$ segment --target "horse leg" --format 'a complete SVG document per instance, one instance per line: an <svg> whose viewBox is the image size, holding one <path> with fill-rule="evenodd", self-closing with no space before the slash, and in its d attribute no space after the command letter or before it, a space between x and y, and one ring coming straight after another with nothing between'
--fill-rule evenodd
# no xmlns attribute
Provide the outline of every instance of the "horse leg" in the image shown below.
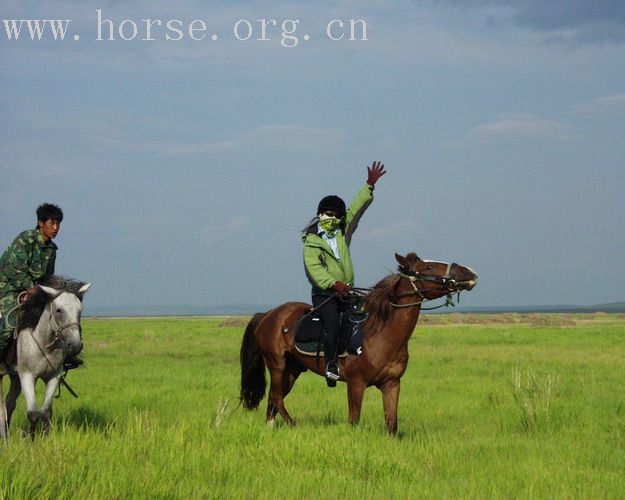
<svg viewBox="0 0 625 500"><path fill-rule="evenodd" d="M393 379L385 382L379 387L382 393L386 427L389 433L394 436L397 432L397 415L398 401L400 389L400 379Z"/></svg>
<svg viewBox="0 0 625 500"><path fill-rule="evenodd" d="M41 408L41 417L43 421L43 428L44 434L48 434L50 430L51 423L52 409L52 404L54 395L57 388L59 384L59 377L54 377L47 382L45 396L43 404Z"/></svg>
<svg viewBox="0 0 625 500"><path fill-rule="evenodd" d="M270 376L270 388L268 400L267 419L268 425L273 425L276 414L279 413L288 425L293 425L293 421L286 409L284 405L284 397L283 386L287 375L285 372L285 364L283 359L281 366L269 368Z"/></svg>
<svg viewBox="0 0 625 500"><path fill-rule="evenodd" d="M26 401L27 409L27 415L30 423L29 432L33 440L35 436L36 426L40 418L40 414L35 397L35 381L33 376L29 372L24 374L20 374L20 381L22 389L22 392Z"/></svg>
<svg viewBox="0 0 625 500"><path fill-rule="evenodd" d="M361 380L347 380L348 390L348 397L349 419L349 423L353 425L357 425L359 421L364 393L366 386Z"/></svg>
<svg viewBox="0 0 625 500"><path fill-rule="evenodd" d="M273 418L275 418L276 412L280 412L280 413L289 425L295 425L295 423L289 415L283 403L284 399L290 392L296 380L303 371L298 363L287 357L285 369L282 372L282 383L281 387L282 403L281 407L283 411L280 411L280 406L272 405L273 414L269 422L269 407L268 410L268 422L271 426L273 423ZM271 400L271 392L269 397Z"/></svg>
<svg viewBox="0 0 625 500"><path fill-rule="evenodd" d="M280 406L273 405L273 419L275 416L276 412L280 412L282 416L289 425L295 425L295 423L288 413L283 402L286 397L290 392L296 380L303 371L300 365L296 361L289 357L286 358L285 366L282 372L282 382L281 387L282 403L281 407L283 411L280 411Z"/></svg>
<svg viewBox="0 0 625 500"><path fill-rule="evenodd" d="M286 365L283 376L282 393L284 399L289 394L295 382L299 376L303 371L301 367L296 361L291 358L287 358Z"/></svg>
<svg viewBox="0 0 625 500"><path fill-rule="evenodd" d="M18 376L13 373L10 377L10 386L9 391L7 395L6 401L7 417L7 427L9 427L12 416L16 406L17 399L21 392L21 384Z"/></svg>

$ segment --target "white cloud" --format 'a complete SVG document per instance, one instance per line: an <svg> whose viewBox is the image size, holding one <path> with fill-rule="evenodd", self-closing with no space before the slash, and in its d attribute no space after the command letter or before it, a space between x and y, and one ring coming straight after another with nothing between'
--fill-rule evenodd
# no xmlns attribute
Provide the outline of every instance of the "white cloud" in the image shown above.
<svg viewBox="0 0 625 500"><path fill-rule="evenodd" d="M226 220L221 224L213 222L206 224L198 229L198 234L201 240L206 243L214 243L220 241L241 231L250 226L251 220L247 217L241 215L237 215L227 220Z"/></svg>
<svg viewBox="0 0 625 500"><path fill-rule="evenodd" d="M573 112L584 114L625 114L625 93L618 94L597 98L577 107Z"/></svg>
<svg viewBox="0 0 625 500"><path fill-rule="evenodd" d="M96 108L88 109L89 113L98 116L98 120L78 115L70 115L53 119L48 117L52 112L45 113L43 117L37 114L36 110L30 108L19 118L24 127L35 132L34 137L29 136L27 144L17 144L13 141L0 141L2 145L13 150L14 155L19 151L27 150L32 155L32 149L45 149L49 147L43 138L56 136L61 133L77 139L92 152L107 152L149 154L163 157L178 156L196 156L222 151L265 151L269 150L290 151L304 151L339 148L347 141L348 133L342 129L330 128L309 127L296 124L267 124L254 129L228 135L222 138L210 138L201 142L185 142L170 139L172 130L176 131L178 135L187 128L187 124L175 122L151 116L124 116L121 112L112 113L106 110ZM33 148L34 141L42 143ZM143 137L133 137L139 134Z"/></svg>
<svg viewBox="0 0 625 500"><path fill-rule="evenodd" d="M529 114L501 114L496 120L476 126L469 131L461 140L451 145L456 147L460 146L480 144L537 141L566 141L572 137L569 131L569 126L564 123Z"/></svg>
<svg viewBox="0 0 625 500"><path fill-rule="evenodd" d="M201 155L219 151L227 151L247 149L260 150L266 150L277 149L281 151L331 149L339 147L347 137L347 132L337 129L325 129L289 124L285 125L266 125L253 130L240 133L224 139L197 143L184 143L153 140L145 141L133 141L117 135L101 136L90 135L89 138L105 150L113 148L119 152L129 152L152 153L162 156L188 156Z"/></svg>
<svg viewBox="0 0 625 500"><path fill-rule="evenodd" d="M287 150L302 150L322 148L336 148L343 142L347 135L344 131L336 129L324 129L288 124L290 125L266 125L250 131L243 132L223 140L203 143L168 145L163 154L174 155L194 155L226 150L244 149L253 148L257 150L277 148L282 151Z"/></svg>

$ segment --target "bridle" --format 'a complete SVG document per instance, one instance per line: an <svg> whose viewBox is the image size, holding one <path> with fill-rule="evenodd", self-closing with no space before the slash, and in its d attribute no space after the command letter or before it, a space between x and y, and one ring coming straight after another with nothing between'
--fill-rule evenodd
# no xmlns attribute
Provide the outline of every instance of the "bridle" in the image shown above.
<svg viewBox="0 0 625 500"><path fill-rule="evenodd" d="M417 306L435 299L430 299L425 296L422 291L417 285L417 283L430 282L439 284L439 286L434 288L429 288L427 291L435 292L440 291L446 291L446 303L430 308L421 308L424 310L431 310L449 306L455 306L452 298L452 294L457 293L459 302L460 289L458 289L459 282L456 279L457 263L449 263L447 267L445 274L441 276L403 270L400 270L399 276L404 279L408 279L414 291L394 295L394 299L410 296L416 296L420 299L414 303L401 304L391 301L391 305L396 308L404 308Z"/></svg>
<svg viewBox="0 0 625 500"><path fill-rule="evenodd" d="M61 337L61 333L65 330L72 327L77 327L82 339L82 329L81 325L79 321L66 323L67 324L59 325L57 322L53 311L51 311L50 316L49 324L53 334L54 338L46 347L47 349L51 347L58 341L63 344L67 342Z"/></svg>
<svg viewBox="0 0 625 500"><path fill-rule="evenodd" d="M54 338L49 344L45 346L45 349L49 349L58 342L59 342L63 345L67 342L59 335L65 330L72 327L78 327L80 336L82 339L82 329L80 321L66 323L62 325L59 325L54 316L54 311L50 310L50 314L49 325L52 331ZM54 371L55 369L46 353L35 337L32 328L28 330L32 340L37 347L50 368ZM57 399L61 394L61 385L65 387L73 397L78 398L77 394L64 379L67 375L67 369L64 374L59 376L59 380L60 384L58 388ZM52 300L50 303L50 309L52 309L54 304Z"/></svg>

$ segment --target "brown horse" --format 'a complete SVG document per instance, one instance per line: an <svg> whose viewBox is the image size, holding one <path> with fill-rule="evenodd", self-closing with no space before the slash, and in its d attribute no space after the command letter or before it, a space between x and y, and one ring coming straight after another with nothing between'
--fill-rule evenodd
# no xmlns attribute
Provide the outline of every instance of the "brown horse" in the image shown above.
<svg viewBox="0 0 625 500"><path fill-rule="evenodd" d="M340 359L341 380L346 381L348 388L349 423L358 423L365 388L375 385L382 393L386 428L392 435L397 433L397 411L401 377L405 372L408 360L408 341L416 325L423 302L472 289L477 282L477 274L470 269L459 265L422 260L413 253L406 256L394 255L399 264L399 273L384 278L365 297L365 310L370 314L364 326L362 355L350 355ZM278 412L289 425L294 423L285 407L284 400L300 374L307 369L324 376L326 362L322 356L313 357L300 354L295 348L295 324L312 306L303 303L289 302L264 313L257 313L249 323L244 334L240 355L242 373L241 382L241 399L246 409L256 409L266 393L265 365L270 372L270 385L266 418L268 423L272 424Z"/></svg>

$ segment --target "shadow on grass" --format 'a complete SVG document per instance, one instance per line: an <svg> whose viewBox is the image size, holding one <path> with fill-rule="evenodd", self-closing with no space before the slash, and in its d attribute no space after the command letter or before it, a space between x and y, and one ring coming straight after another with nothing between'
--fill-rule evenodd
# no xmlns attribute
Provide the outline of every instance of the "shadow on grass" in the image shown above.
<svg viewBox="0 0 625 500"><path fill-rule="evenodd" d="M87 430L106 431L115 426L115 422L103 413L85 406L81 406L71 410L62 420L62 425L83 431Z"/></svg>

